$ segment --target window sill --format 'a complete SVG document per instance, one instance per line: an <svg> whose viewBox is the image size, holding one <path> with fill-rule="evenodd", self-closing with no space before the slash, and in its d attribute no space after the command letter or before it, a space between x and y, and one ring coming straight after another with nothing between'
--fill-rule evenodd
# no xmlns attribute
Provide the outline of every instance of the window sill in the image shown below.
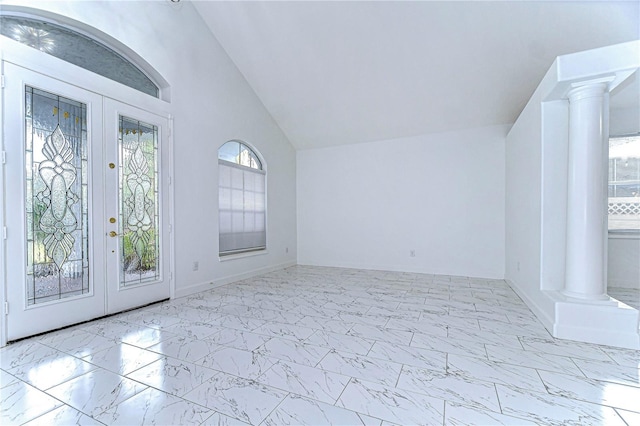
<svg viewBox="0 0 640 426"><path fill-rule="evenodd" d="M219 262L223 262L240 259L251 257L260 256L268 254L268 249L261 249L263 250L258 250L240 253L223 256L219 256Z"/></svg>
<svg viewBox="0 0 640 426"><path fill-rule="evenodd" d="M640 230L612 230L608 231L608 238L611 239L640 239Z"/></svg>

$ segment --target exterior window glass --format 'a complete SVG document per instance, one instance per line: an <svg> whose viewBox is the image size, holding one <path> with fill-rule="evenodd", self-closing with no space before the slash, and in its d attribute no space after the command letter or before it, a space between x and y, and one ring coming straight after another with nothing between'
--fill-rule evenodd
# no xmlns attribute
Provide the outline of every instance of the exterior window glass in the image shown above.
<svg viewBox="0 0 640 426"><path fill-rule="evenodd" d="M609 166L608 207L609 231L640 231L640 135L636 135L610 138L609 143Z"/></svg>
<svg viewBox="0 0 640 426"><path fill-rule="evenodd" d="M219 256L266 249L266 205L265 182L266 175L261 161L255 151L241 142L235 141L228 141L218 150L219 168Z"/></svg>
<svg viewBox="0 0 640 426"><path fill-rule="evenodd" d="M51 23L23 17L9 16L0 16L0 34L26 45L93 72L155 97L159 97L159 87L136 66L118 53L93 39L70 29Z"/></svg>

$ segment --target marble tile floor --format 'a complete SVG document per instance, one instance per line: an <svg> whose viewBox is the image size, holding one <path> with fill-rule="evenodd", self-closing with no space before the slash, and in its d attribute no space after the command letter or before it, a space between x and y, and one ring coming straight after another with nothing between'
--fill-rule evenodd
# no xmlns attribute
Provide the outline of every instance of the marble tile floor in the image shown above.
<svg viewBox="0 0 640 426"><path fill-rule="evenodd" d="M0 349L0 424L59 425L189 425L414 425L504 424L509 425L640 425L640 351L553 339L504 281L448 276L297 266L200 293L17 342Z"/></svg>
<svg viewBox="0 0 640 426"><path fill-rule="evenodd" d="M608 295L636 309L640 310L640 288L632 289L634 288L629 288L609 287L607 290Z"/></svg>

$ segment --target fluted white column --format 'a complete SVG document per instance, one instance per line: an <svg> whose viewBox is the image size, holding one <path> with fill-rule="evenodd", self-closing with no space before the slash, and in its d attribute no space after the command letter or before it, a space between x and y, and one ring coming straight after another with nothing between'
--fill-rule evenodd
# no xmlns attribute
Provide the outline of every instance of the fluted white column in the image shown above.
<svg viewBox="0 0 640 426"><path fill-rule="evenodd" d="M567 225L566 244L566 276L564 294L571 297L589 300L606 300L606 251L605 247L607 223L606 200L607 200L605 158L608 152L607 122L608 118L608 82L597 81L574 87L569 93L569 139Z"/></svg>

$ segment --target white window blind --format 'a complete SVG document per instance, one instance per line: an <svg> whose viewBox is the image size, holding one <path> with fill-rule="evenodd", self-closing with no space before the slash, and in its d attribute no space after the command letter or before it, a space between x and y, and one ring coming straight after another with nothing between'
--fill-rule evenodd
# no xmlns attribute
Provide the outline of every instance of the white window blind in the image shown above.
<svg viewBox="0 0 640 426"><path fill-rule="evenodd" d="M243 166L219 159L219 244L220 256L247 251L266 248L266 232L265 175L264 171Z"/></svg>

